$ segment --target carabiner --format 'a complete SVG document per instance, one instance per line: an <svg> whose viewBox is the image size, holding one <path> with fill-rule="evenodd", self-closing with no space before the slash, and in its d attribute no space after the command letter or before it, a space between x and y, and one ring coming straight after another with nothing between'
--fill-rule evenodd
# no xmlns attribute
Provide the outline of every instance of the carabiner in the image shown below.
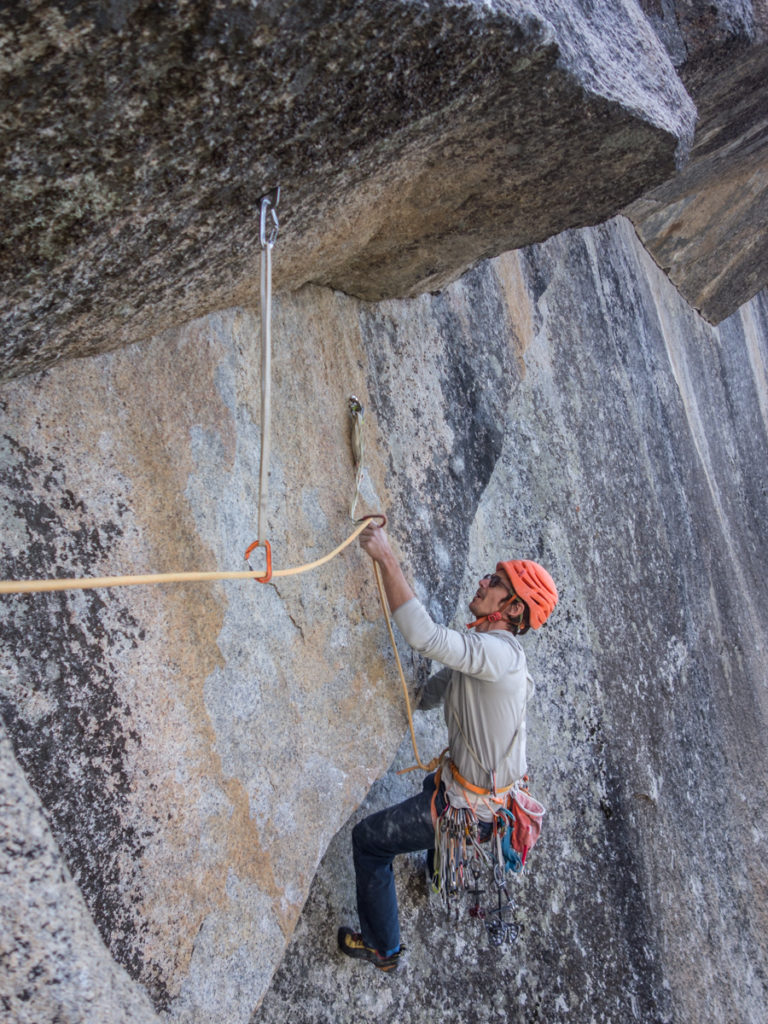
<svg viewBox="0 0 768 1024"><path fill-rule="evenodd" d="M263 544L266 554L266 574L262 577L258 577L254 576L254 580L259 583L266 583L270 581L272 577L272 565L271 546L269 541L264 540ZM245 560L249 562L249 557L253 550L260 545L260 541L256 540L248 547L245 553Z"/></svg>
<svg viewBox="0 0 768 1024"><path fill-rule="evenodd" d="M278 185L260 199L260 243L263 248L274 246L279 231L279 223L276 211L280 197L280 186ZM267 216L269 211L271 215L272 225L267 233Z"/></svg>

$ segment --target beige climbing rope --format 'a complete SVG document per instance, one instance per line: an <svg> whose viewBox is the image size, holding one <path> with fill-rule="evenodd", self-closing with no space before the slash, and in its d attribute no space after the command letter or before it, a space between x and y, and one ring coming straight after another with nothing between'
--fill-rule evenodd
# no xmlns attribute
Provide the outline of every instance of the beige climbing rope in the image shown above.
<svg viewBox="0 0 768 1024"><path fill-rule="evenodd" d="M423 764L419 756L415 732L410 698L391 623L391 616L378 563L374 561L373 566L381 607L383 612L404 696L409 728L413 750L417 764L409 768L401 770L398 774L402 774L419 768L427 772L434 770L440 762L440 757L433 758L427 765ZM364 412L362 404L356 396L352 395L348 400L348 408L352 423L351 432L351 444L355 468L355 489L350 508L350 518L354 521L354 513L360 494L360 490L364 467ZM372 519L379 518L373 515Z"/></svg>
<svg viewBox="0 0 768 1024"><path fill-rule="evenodd" d="M329 562L356 539L372 519L380 519L386 521L384 516L367 516L357 524L356 528L341 544L328 554L312 562L286 569L266 570L195 572L181 572L158 574L114 576L103 577L14 581L0 581L0 594L15 594L90 589L136 585L188 582L207 582L219 580L234 580L245 579L264 580L268 577L285 577L307 572Z"/></svg>
<svg viewBox="0 0 768 1024"><path fill-rule="evenodd" d="M436 756L426 765L420 760L415 732L410 698L391 623L391 617L378 563L374 562L374 573L378 589L381 606L383 611L396 664L404 696L412 747L417 764L408 768L399 770L397 774L403 774L415 770L420 769L428 773L436 769L441 761L442 755Z"/></svg>

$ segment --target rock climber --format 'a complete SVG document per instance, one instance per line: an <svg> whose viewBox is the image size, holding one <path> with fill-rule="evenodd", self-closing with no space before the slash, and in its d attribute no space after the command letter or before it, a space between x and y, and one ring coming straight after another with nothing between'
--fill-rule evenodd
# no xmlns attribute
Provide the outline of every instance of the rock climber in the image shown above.
<svg viewBox="0 0 768 1024"><path fill-rule="evenodd" d="M490 834L493 817L491 797L500 796L525 775L525 708L533 686L527 672L525 655L517 636L543 625L558 602L557 590L548 571L529 559L499 562L494 573L484 576L468 606L474 618L468 634L435 623L415 596L391 548L384 527L371 523L360 536L360 545L378 565L394 621L411 648L445 667L427 681L421 707L432 708L444 699L450 750L438 773L428 774L420 794L370 816L355 825L352 836L360 933L343 926L338 933L338 945L344 954L372 963L383 972L396 969L402 950L392 859L398 854L426 850L429 858L435 842L435 821L449 803L452 807L471 807L480 823L481 836Z"/></svg>

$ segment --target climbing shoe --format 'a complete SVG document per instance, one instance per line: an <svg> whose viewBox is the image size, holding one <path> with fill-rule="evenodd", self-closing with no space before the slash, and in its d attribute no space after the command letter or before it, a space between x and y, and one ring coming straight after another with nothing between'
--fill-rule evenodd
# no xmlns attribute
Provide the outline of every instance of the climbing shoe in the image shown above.
<svg viewBox="0 0 768 1024"><path fill-rule="evenodd" d="M338 932L338 942L339 948L345 955L370 962L380 970L390 972L397 969L399 960L404 948L402 944L396 952L384 957L376 950L365 945L361 934L353 931L347 927L341 927Z"/></svg>

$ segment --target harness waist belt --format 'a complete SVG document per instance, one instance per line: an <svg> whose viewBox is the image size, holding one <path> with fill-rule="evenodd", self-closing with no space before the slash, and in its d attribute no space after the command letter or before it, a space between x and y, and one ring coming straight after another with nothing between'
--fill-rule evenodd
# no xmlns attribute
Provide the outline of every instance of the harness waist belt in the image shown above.
<svg viewBox="0 0 768 1024"><path fill-rule="evenodd" d="M496 790L495 795L493 790L477 786L471 783L462 776L458 771L452 759L449 759L449 765L453 776L457 783L465 789L477 795L486 796L493 795L497 796L508 792L514 789L514 783Z"/></svg>

